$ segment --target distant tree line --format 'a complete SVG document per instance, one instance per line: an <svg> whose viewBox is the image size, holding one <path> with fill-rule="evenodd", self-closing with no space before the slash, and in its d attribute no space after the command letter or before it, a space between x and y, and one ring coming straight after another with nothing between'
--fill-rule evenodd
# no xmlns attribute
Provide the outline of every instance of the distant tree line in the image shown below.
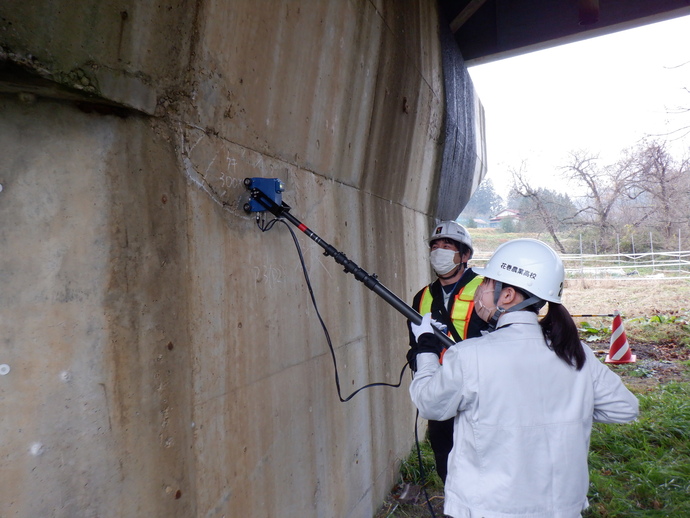
<svg viewBox="0 0 690 518"><path fill-rule="evenodd" d="M652 139L624 152L616 163L604 163L597 155L583 151L571 152L565 164L554 173L562 178L568 186L568 194L533 186L529 179L528 163L524 163L517 169L512 170L512 186L508 199L504 201L495 191L490 180L483 182L471 199L461 216L471 227L475 218L487 219L506 207L520 211L519 228L511 229L527 232L547 233L562 253L579 253L581 241L590 244L600 253L613 252L632 252L637 234L637 242L653 240L655 248L668 250L677 249L679 236L685 249L690 245L690 158L677 159L668 152L666 142Z"/></svg>
<svg viewBox="0 0 690 518"><path fill-rule="evenodd" d="M501 196L496 193L491 179L485 179L479 186L470 199L467 205L463 211L462 215L468 218L467 224L474 227L473 219L482 219L488 222L489 219L505 208L505 202Z"/></svg>

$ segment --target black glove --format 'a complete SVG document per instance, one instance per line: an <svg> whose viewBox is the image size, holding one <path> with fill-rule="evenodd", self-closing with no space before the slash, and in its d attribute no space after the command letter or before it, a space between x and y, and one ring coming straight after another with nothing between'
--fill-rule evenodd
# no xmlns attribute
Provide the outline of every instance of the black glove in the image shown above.
<svg viewBox="0 0 690 518"><path fill-rule="evenodd" d="M410 348L406 355L408 365L409 365L411 370L416 373L416 358L418 349L416 345L411 347Z"/></svg>
<svg viewBox="0 0 690 518"><path fill-rule="evenodd" d="M433 353L440 357L444 349L444 347L439 338L433 334L425 333L418 338L417 343L416 352L417 354L424 353Z"/></svg>

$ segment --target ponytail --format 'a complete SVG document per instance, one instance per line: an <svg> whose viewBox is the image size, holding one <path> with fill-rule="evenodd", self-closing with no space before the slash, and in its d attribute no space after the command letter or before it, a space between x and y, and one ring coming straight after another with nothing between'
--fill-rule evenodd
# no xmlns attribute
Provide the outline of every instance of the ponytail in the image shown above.
<svg viewBox="0 0 690 518"><path fill-rule="evenodd" d="M577 328L571 316L564 306L553 302L549 302L547 315L540 321L543 335L550 349L554 351L557 356L569 365L581 370L585 363L586 359L585 353L582 345L579 339Z"/></svg>

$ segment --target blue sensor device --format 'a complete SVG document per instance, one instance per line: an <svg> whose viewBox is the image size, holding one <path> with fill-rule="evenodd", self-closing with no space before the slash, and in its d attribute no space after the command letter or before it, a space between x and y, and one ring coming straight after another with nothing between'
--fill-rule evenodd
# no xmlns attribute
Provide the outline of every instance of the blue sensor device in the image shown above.
<svg viewBox="0 0 690 518"><path fill-rule="evenodd" d="M246 187L251 191L256 189L260 191L268 198L273 201L276 205L280 206L282 203L282 194L285 190L284 185L280 179L276 178L268 178L255 177L251 178L246 178L244 181ZM244 209L248 212L260 212L265 211L268 209L253 197L252 196Z"/></svg>

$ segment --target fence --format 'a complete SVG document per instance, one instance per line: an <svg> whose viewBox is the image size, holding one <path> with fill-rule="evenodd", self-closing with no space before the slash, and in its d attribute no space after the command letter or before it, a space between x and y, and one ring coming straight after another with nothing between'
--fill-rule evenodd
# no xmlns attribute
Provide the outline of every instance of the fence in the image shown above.
<svg viewBox="0 0 690 518"><path fill-rule="evenodd" d="M630 254L621 253L604 255L584 254L562 255L567 277L595 278L617 278L621 280L628 280L656 278L690 278L690 251L674 251L670 252L653 252Z"/></svg>
<svg viewBox="0 0 690 518"><path fill-rule="evenodd" d="M566 271L566 278L581 278L607 280L614 279L625 281L648 279L690 279L690 251L672 251L668 252L625 253L607 254L569 254L561 255ZM492 254L477 254L473 259L471 265L479 267L484 265Z"/></svg>

